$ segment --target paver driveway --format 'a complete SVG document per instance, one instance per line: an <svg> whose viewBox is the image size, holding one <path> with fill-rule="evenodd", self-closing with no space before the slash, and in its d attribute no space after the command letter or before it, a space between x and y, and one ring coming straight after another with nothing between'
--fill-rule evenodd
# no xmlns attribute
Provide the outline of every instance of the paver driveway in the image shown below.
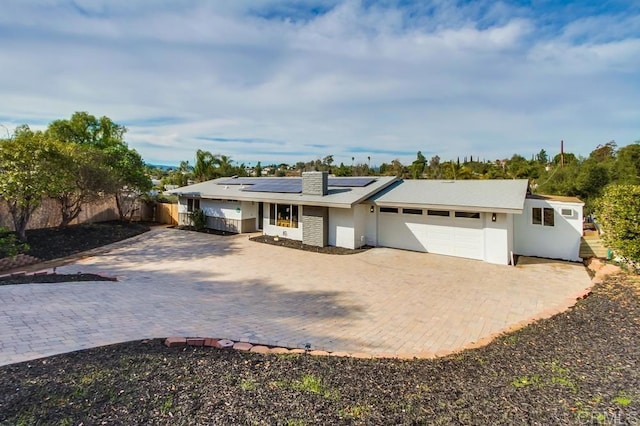
<svg viewBox="0 0 640 426"><path fill-rule="evenodd" d="M303 347L308 343L315 349L350 352L420 354L457 349L545 311L562 305L566 298L588 287L590 280L583 265L541 260L515 268L450 257L379 248L354 255L339 256L311 253L252 242L244 235L225 237L168 229L155 229L143 235L114 245L106 253L78 261L58 269L62 273L91 272L118 276L119 282L35 284L0 287L0 365L95 346L131 340L173 335L218 337L286 347Z"/></svg>

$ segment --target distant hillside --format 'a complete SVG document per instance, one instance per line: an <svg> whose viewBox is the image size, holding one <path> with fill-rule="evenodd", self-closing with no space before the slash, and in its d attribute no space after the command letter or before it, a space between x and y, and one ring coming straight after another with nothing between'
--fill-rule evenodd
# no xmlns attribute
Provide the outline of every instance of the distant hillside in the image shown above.
<svg viewBox="0 0 640 426"><path fill-rule="evenodd" d="M157 168L163 170L170 170L177 169L177 166L164 165L160 165L145 163L147 167L153 168Z"/></svg>

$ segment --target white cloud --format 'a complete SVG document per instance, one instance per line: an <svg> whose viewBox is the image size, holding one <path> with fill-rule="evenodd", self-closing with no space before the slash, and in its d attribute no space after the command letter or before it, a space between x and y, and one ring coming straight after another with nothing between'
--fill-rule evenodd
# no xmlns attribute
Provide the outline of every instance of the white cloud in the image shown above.
<svg viewBox="0 0 640 426"><path fill-rule="evenodd" d="M227 154L240 161L300 161L333 154L337 161L351 162L351 155L367 157L362 151L396 150L403 161L412 160L405 152L435 152L445 159L467 155L494 158L554 149L561 138L577 153L586 154L598 144L615 138L621 146L640 138L640 127L637 123L640 59L639 15L628 14L621 18L624 29L610 28L621 13L553 19L553 10L543 13L502 2L475 2L464 7L449 1L438 1L380 5L349 1L318 1L313 4L329 12L317 14L297 4L273 0L239 2L186 0L180 1L32 1L6 0L0 20L0 92L4 101L0 106L0 123L14 125L24 121L42 123L83 110L129 124L128 140L148 161L176 163L193 157L197 147ZM372 163L390 161L394 156L374 154ZM235 143L208 140L204 138L240 140Z"/></svg>

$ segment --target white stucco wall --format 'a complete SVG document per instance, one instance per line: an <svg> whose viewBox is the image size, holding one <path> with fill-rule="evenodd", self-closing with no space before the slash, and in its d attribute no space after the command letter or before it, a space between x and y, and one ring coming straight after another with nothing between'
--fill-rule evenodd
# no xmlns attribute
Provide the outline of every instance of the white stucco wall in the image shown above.
<svg viewBox="0 0 640 426"><path fill-rule="evenodd" d="M242 207L240 201L227 201L200 199L200 208L205 212L206 216L238 220L242 220Z"/></svg>
<svg viewBox="0 0 640 426"><path fill-rule="evenodd" d="M514 216L514 252L520 255L533 256L574 261L580 261L579 251L582 233L583 205L581 204L549 200L529 199L525 200L523 214ZM534 225L532 221L532 207L554 208L554 226ZM572 209L572 217L566 217L561 214L561 209Z"/></svg>
<svg viewBox="0 0 640 426"><path fill-rule="evenodd" d="M187 199L182 197L179 197L178 202L178 213L187 213Z"/></svg>
<svg viewBox="0 0 640 426"><path fill-rule="evenodd" d="M264 212L263 233L266 235L277 236L294 240L302 241L302 206L299 206L298 228L281 227L274 225L270 225L270 203L264 203Z"/></svg>
<svg viewBox="0 0 640 426"><path fill-rule="evenodd" d="M258 204L257 202L247 201L242 201L240 207L241 207L242 219L248 219L257 218L258 214Z"/></svg>
<svg viewBox="0 0 640 426"><path fill-rule="evenodd" d="M352 249L358 247L355 242L354 211L353 209L329 208L329 227L328 244L332 246L342 247Z"/></svg>
<svg viewBox="0 0 640 426"><path fill-rule="evenodd" d="M376 240L375 235L375 218L376 214L369 211L370 207L369 205L360 204L355 206L354 207L354 244L356 248L366 245L374 246ZM370 221L373 216L374 221Z"/></svg>
<svg viewBox="0 0 640 426"><path fill-rule="evenodd" d="M378 245L378 220L377 207L370 205L365 205L366 210L365 229L365 234L366 244L374 247ZM370 211L371 207L373 207L373 212Z"/></svg>
<svg viewBox="0 0 640 426"><path fill-rule="evenodd" d="M496 221L492 222L492 213L483 213L484 227L484 242L485 246L484 253L484 261L496 264L509 264L510 260L510 238L511 240L510 230L512 222L512 214L502 213L496 213Z"/></svg>

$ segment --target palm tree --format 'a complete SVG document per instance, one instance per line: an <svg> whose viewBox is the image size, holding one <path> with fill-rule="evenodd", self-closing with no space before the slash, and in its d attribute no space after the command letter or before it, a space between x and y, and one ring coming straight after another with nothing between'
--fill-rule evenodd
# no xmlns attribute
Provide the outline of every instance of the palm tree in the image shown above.
<svg viewBox="0 0 640 426"><path fill-rule="evenodd" d="M215 170L214 170L216 159L209 151L205 151L198 149L196 153L196 159L193 172L194 174L194 178L199 182L212 179L215 174Z"/></svg>
<svg viewBox="0 0 640 426"><path fill-rule="evenodd" d="M221 176L232 176L234 173L231 157L224 155L220 155L215 157L215 161L218 167L218 174Z"/></svg>

